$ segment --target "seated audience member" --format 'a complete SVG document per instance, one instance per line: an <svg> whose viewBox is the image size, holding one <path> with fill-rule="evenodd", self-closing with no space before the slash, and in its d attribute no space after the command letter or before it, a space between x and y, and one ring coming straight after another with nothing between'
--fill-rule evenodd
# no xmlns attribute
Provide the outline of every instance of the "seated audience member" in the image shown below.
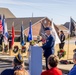
<svg viewBox="0 0 76 75"><path fill-rule="evenodd" d="M7 69L2 72L1 75L29 75L27 71L24 69L23 60L22 56L19 54L14 58L13 64L12 62L13 68L14 69Z"/></svg>
<svg viewBox="0 0 76 75"><path fill-rule="evenodd" d="M72 69L70 70L68 75L76 75L76 53L74 53L73 58L74 65Z"/></svg>
<svg viewBox="0 0 76 75"><path fill-rule="evenodd" d="M50 55L48 59L48 66L49 70L44 71L40 74L43 75L62 75L61 69L60 71L57 67L58 63L58 61L57 56L53 55Z"/></svg>

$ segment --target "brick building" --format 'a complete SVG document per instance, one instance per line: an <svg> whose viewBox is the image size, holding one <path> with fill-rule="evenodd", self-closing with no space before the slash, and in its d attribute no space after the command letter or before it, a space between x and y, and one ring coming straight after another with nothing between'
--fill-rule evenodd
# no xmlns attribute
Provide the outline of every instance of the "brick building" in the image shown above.
<svg viewBox="0 0 76 75"><path fill-rule="evenodd" d="M38 35L41 35L41 33L44 33L44 28L48 26L50 27L51 25L51 21L46 17L31 17L27 18L6 18L7 28L8 26L8 31L11 32L11 30L13 22L14 22L15 34L16 36L20 36L20 31L21 33L20 29L23 21L24 32L26 36L28 36L29 28L29 23L31 19L32 24L32 28L33 38L36 39ZM48 22L50 22L49 26L48 23ZM57 29L56 25L55 28Z"/></svg>
<svg viewBox="0 0 76 75"><path fill-rule="evenodd" d="M48 26L50 27L52 23L52 22L49 18L45 17L29 17L25 18L27 17L21 18L16 18L10 10L6 8L0 8L0 14L3 15L4 14L6 19L5 20L7 24L8 32L11 32L12 26L14 21L15 36L19 37L20 35L21 29L20 31L21 27L23 21L24 32L26 36L28 36L29 28L29 23L31 19L32 24L32 28L33 38L36 39L37 37L37 36L41 35L42 32L44 35L44 28ZM58 33L58 29L56 25L54 25L56 30L57 30ZM49 21L49 25L48 23Z"/></svg>

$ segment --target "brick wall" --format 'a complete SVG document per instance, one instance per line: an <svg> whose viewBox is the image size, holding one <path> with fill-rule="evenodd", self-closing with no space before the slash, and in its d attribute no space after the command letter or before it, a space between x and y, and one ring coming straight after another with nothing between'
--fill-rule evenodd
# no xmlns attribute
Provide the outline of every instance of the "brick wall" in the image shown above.
<svg viewBox="0 0 76 75"><path fill-rule="evenodd" d="M39 23L41 22L37 23L32 26L32 30L33 36L38 36L41 28L41 23ZM25 36L28 36L29 30L29 28L25 29L25 32L23 32L27 35ZM32 38L35 39L36 39L36 37Z"/></svg>

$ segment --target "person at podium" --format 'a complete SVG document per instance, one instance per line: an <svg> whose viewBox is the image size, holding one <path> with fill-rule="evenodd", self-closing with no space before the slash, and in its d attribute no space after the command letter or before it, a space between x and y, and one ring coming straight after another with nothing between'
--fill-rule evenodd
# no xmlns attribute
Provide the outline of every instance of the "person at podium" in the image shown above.
<svg viewBox="0 0 76 75"><path fill-rule="evenodd" d="M45 33L47 36L46 42L42 45L42 47L44 51L44 55L46 62L46 69L48 70L47 60L50 55L53 54L54 54L54 50L55 40L53 36L52 35L52 28L48 27L45 28Z"/></svg>

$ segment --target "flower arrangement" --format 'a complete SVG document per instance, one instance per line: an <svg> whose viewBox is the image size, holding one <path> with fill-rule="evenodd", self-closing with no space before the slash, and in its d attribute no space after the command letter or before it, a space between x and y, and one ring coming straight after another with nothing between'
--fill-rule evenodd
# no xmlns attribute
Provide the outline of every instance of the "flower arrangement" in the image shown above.
<svg viewBox="0 0 76 75"><path fill-rule="evenodd" d="M4 45L4 52L7 52L8 50L8 45Z"/></svg>
<svg viewBox="0 0 76 75"><path fill-rule="evenodd" d="M13 52L16 53L18 52L19 48L18 46L14 46Z"/></svg>
<svg viewBox="0 0 76 75"><path fill-rule="evenodd" d="M31 47L32 46L35 45L35 41L33 40L31 41L30 42Z"/></svg>
<svg viewBox="0 0 76 75"><path fill-rule="evenodd" d="M0 51L4 50L3 49L2 45L0 45Z"/></svg>
<svg viewBox="0 0 76 75"><path fill-rule="evenodd" d="M60 58L59 59L65 56L66 55L66 51L62 49L57 52L58 54L56 55Z"/></svg>
<svg viewBox="0 0 76 75"><path fill-rule="evenodd" d="M22 46L21 51L21 53L25 53L26 51L26 47L24 46Z"/></svg>

